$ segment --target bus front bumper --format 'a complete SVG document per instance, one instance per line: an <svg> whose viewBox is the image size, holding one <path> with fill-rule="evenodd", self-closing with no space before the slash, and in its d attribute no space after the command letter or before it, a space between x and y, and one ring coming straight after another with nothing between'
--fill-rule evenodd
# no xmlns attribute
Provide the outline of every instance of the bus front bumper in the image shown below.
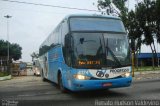
<svg viewBox="0 0 160 106"><path fill-rule="evenodd" d="M131 77L123 78L112 79L104 80L78 80L74 79L72 83L72 87L71 85L70 90L75 91L91 90L106 89L113 88L126 87L130 86L132 81L132 77L130 76Z"/></svg>

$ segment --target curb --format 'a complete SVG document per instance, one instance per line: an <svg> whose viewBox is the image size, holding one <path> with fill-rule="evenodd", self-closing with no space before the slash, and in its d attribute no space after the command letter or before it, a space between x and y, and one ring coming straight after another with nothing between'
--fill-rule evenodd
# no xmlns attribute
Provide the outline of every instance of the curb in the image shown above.
<svg viewBox="0 0 160 106"><path fill-rule="evenodd" d="M146 74L159 74L160 72L160 71L146 71L144 72L134 72L135 75Z"/></svg>
<svg viewBox="0 0 160 106"><path fill-rule="evenodd" d="M7 75L9 76L0 77L0 81L6 80L10 80L11 79L11 75Z"/></svg>
<svg viewBox="0 0 160 106"><path fill-rule="evenodd" d="M160 78L155 78L157 79L132 79L132 85L134 83L147 82L160 81Z"/></svg>

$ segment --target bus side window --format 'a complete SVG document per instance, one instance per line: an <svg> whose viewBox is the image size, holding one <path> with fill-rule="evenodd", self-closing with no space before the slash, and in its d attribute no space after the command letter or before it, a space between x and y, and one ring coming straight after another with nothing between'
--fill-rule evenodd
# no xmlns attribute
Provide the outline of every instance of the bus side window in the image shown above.
<svg viewBox="0 0 160 106"><path fill-rule="evenodd" d="M69 41L69 35L66 35L65 38L65 47L67 50L70 46L69 43L70 39Z"/></svg>
<svg viewBox="0 0 160 106"><path fill-rule="evenodd" d="M68 33L65 37L65 42L64 51L64 55L66 63L68 66L71 66L71 58L70 51L71 47L70 42L70 37Z"/></svg>

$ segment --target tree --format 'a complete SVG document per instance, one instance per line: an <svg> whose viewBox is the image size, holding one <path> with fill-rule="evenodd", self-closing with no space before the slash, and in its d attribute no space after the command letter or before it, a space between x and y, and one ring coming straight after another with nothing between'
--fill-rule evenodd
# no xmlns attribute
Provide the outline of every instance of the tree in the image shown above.
<svg viewBox="0 0 160 106"><path fill-rule="evenodd" d="M154 39L158 33L157 32L156 25L157 27L156 22L156 16L153 15L154 14L156 15L156 2L152 0L145 0L137 4L136 9L137 20L140 24L140 28L142 29L144 38L142 42L144 44L149 45L153 54L152 61L153 68L154 68L155 62L156 60L157 62L157 56Z"/></svg>
<svg viewBox="0 0 160 106"><path fill-rule="evenodd" d="M157 41L160 43L160 0L156 0L155 8L156 10L156 30L155 28L156 32Z"/></svg>
<svg viewBox="0 0 160 106"><path fill-rule="evenodd" d="M155 36L160 44L160 0L143 0L137 4L135 10L128 11L128 9L125 4L127 0L98 0L98 9L102 10L103 9L107 9L107 11L106 12L111 14L113 13L111 3L114 3L116 7L117 8L121 11L118 15L122 20L125 26L127 31L128 31L129 39L131 39L132 49L134 52L135 54L135 51L139 51L141 47L141 43L142 44L150 45L153 55L154 58L156 58L156 52L154 38ZM154 63L155 59L153 59L153 65L154 67ZM144 36L144 39L141 38ZM104 14L103 12L102 14Z"/></svg>
<svg viewBox="0 0 160 106"><path fill-rule="evenodd" d="M17 60L21 58L22 52L21 53L22 47L20 47L20 45L16 43L12 43L14 44L9 43L9 49L10 53L9 51L10 61L13 59L13 60ZM8 41L0 40L0 56L6 56L7 57L8 52L8 48L7 44L8 46Z"/></svg>
<svg viewBox="0 0 160 106"><path fill-rule="evenodd" d="M35 52L34 51L31 55L32 59L32 62L35 58L36 60L39 56L39 54Z"/></svg>
<svg viewBox="0 0 160 106"><path fill-rule="evenodd" d="M11 44L10 48L11 46L10 54L13 59L16 60L20 59L22 54L21 49L22 51L22 47L19 47L21 46L15 43L14 43L12 44Z"/></svg>
<svg viewBox="0 0 160 106"><path fill-rule="evenodd" d="M113 12L114 9L112 8L118 8L119 11L121 11L117 14L122 20L128 33L130 41L131 41L131 45L130 43L132 51L134 54L134 58L135 56L135 51L136 51L140 48L141 44L141 39L140 34L142 33L139 28L138 26L137 28L138 22L136 20L136 15L134 11L133 10L129 12L128 10L129 10L126 5L125 5L128 0L111 0L113 1L109 0L98 0L98 9L100 10L104 10L105 8L108 15L111 14L113 14L114 10ZM112 6L112 2L115 6L115 7ZM102 14L104 14L103 11ZM139 38L138 41L137 39L138 38ZM135 42L136 40L137 40L137 42ZM136 31L137 30L139 31Z"/></svg>
<svg viewBox="0 0 160 106"><path fill-rule="evenodd" d="M98 0L98 5L97 6L99 10L102 10L102 14L106 15L105 14L111 15L109 14L116 14L121 18L125 25L125 27L127 23L127 19L126 21L128 13L128 9L125 5L125 3L129 0ZM104 10L106 11L103 11Z"/></svg>

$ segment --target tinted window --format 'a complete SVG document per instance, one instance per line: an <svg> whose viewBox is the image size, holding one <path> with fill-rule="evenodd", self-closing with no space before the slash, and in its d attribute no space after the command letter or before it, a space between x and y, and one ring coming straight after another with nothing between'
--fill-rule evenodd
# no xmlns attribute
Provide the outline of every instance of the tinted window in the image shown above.
<svg viewBox="0 0 160 106"><path fill-rule="evenodd" d="M119 32L125 32L125 29L121 20L117 19L100 18L99 18L72 18L71 17L70 22L71 31L104 31Z"/></svg>

